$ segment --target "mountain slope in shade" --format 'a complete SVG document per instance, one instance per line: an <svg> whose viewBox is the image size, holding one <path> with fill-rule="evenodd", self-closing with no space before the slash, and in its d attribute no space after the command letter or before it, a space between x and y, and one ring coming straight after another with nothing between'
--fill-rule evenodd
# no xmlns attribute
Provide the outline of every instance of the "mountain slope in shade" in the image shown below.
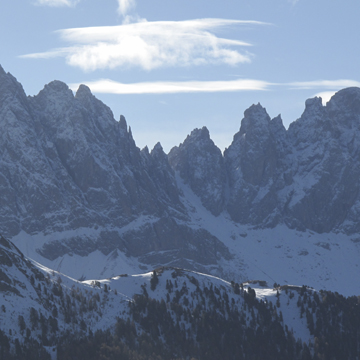
<svg viewBox="0 0 360 360"><path fill-rule="evenodd" d="M320 98L307 99L304 114L286 130L279 116L271 120L265 109L260 104L253 105L245 111L240 130L234 137L232 144L225 150L223 158L219 155L216 161L205 160L209 153L219 153L215 145L211 150L202 147L200 152L205 165L201 167L190 140L195 137L195 133L190 135L179 147L172 150L169 155L171 163L183 179L201 199L204 206L214 213L212 206L207 199L213 194L220 206L215 214L225 211L229 213L233 221L258 227L274 227L280 224L303 231L307 229L319 233L335 231L342 231L348 234L356 234L359 230L358 214L359 202L359 160L360 88L349 88L339 91L324 107ZM217 177L207 177L205 170L212 169L215 163L226 165L216 169ZM203 172L202 187L189 179ZM217 181L217 189L228 189L228 191L215 190L206 184L210 181ZM189 172L184 170L197 168ZM192 154L186 156L179 154Z"/></svg>
<svg viewBox="0 0 360 360"><path fill-rule="evenodd" d="M205 126L201 129L195 129L179 147L174 147L170 152L168 157L170 165L174 169L199 197L206 208L214 215L218 215L223 211L226 200L227 184L227 174L225 164L220 150L210 138L210 134Z"/></svg>
<svg viewBox="0 0 360 360"><path fill-rule="evenodd" d="M191 269L241 282L251 278L261 278L271 282L307 284L319 288L332 289L347 295L356 293L348 275L357 272L359 253L359 160L360 88L342 89L323 107L319 98L307 100L304 114L286 130L280 116L271 119L261 104L253 105L246 110L239 131L224 154L214 145L207 128L195 129L181 145L166 155L159 143L151 151L138 149L124 117L116 122L110 109L92 95L89 89L82 85L75 94L61 81L52 81L37 96L27 97L19 83L1 68L0 76L0 229L28 257L77 279L110 277L125 272L133 274L166 265ZM356 286L360 285L360 280L354 279Z"/></svg>
<svg viewBox="0 0 360 360"><path fill-rule="evenodd" d="M77 281L28 259L9 241L1 236L0 241L1 272L0 301L0 354L8 359L66 359L76 354L78 359L108 358L113 351L119 355L120 349L128 349L147 357L157 355L157 359L194 357L215 359L219 355L226 360L241 356L245 359L258 358L278 359L282 357L289 359L313 359L312 355L327 357L330 342L333 356L348 359L354 358L359 341L356 335L359 325L357 320L360 316L357 297L346 298L336 293L319 291L303 286L275 284L271 287L264 281L255 280L244 283L229 282L216 277L178 268L162 267L148 273L132 275L124 274L101 280ZM338 340L343 336L346 341Z"/></svg>
<svg viewBox="0 0 360 360"><path fill-rule="evenodd" d="M4 205L1 210L1 230L7 236L15 236L21 233L45 240L36 250L44 258L54 260L67 254L86 256L98 250L107 257L120 251L129 256L141 257L143 263L155 262L153 252L157 252L156 261L201 269L203 265L216 264L219 257L230 258L229 253L219 240L204 230L194 230L183 223L188 217L181 201L174 174L160 145L156 146L151 152L138 150L123 116L118 123L114 119L111 110L92 95L86 86L80 86L75 96L65 83L53 81L34 97L26 97L21 85L10 75L2 70L0 76L0 125L2 129L0 161L0 176L2 183L0 194ZM200 247L207 249L201 253Z"/></svg>

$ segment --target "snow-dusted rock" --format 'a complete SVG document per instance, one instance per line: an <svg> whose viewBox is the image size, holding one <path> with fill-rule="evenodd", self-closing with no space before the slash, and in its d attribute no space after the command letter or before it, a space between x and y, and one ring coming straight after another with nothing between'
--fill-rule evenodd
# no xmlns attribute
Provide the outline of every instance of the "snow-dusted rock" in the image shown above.
<svg viewBox="0 0 360 360"><path fill-rule="evenodd" d="M66 254L85 256L99 249L105 256L118 249L129 255L142 256L143 262L156 261L148 253L155 251L173 252L171 257L165 256L168 261L178 263L186 254L188 261L203 264L215 263L221 255L229 257L226 247L219 245L213 256L206 257L193 250L202 245L219 241L207 232L190 228L183 223L189 217L181 201L174 173L159 143L150 153L138 149L124 117L118 122L114 120L111 110L92 95L88 87L81 85L75 96L65 83L53 81L34 97L26 97L21 86L12 75L0 71L0 124L1 128L0 145L0 198L2 203L0 225L4 235L12 237L22 233L36 238L40 235L44 240L34 249L45 258L53 260ZM211 253L212 246L204 254Z"/></svg>
<svg viewBox="0 0 360 360"><path fill-rule="evenodd" d="M360 187L360 88L349 88L340 91L323 107L321 98L307 99L303 115L286 130L280 116L271 120L265 109L259 104L253 105L245 111L239 132L235 134L232 144L225 150L223 158L215 146L204 146L212 143L207 131L195 130L180 146L169 153L170 163L183 179L200 198L204 206L217 216L225 208L235 222L261 227L273 227L279 224L285 224L289 227L301 230L309 229L319 233L340 230L352 234L360 231L358 219L360 215L359 191ZM215 183L218 191L208 185Z"/></svg>
<svg viewBox="0 0 360 360"><path fill-rule="evenodd" d="M179 147L174 147L169 154L169 161L171 165L179 174L201 200L204 206L215 215L220 214L224 208L227 185L227 176L223 157L220 150L210 138L208 129L204 127L201 129L195 129Z"/></svg>
<svg viewBox="0 0 360 360"><path fill-rule="evenodd" d="M286 163L284 158L288 150L287 135L280 116L272 120L262 106L258 104L252 106L245 111L239 132L235 135L232 143L224 153L225 161L229 175L229 200L227 204L227 209L233 220L242 223L251 223L255 225L273 226L279 223L278 192L285 184Z"/></svg>
<svg viewBox="0 0 360 360"><path fill-rule="evenodd" d="M245 241L255 241L259 234L252 228L296 229L289 236L301 241L298 230L320 233L343 231L347 235L352 249L357 249L360 227L360 88L351 88L340 91L323 107L320 97L307 100L304 114L286 130L280 116L271 119L261 104L253 105L245 111L240 130L224 154L215 146L206 128L196 129L181 144L166 155L158 143L151 152L137 148L124 116L116 122L110 109L92 95L88 87L81 85L75 95L64 82L52 81L35 97L27 97L15 78L0 67L0 230L6 236L11 237L26 255L46 262L65 272L67 267L78 279L87 274L71 265L71 256L85 267L90 267L91 259L101 259L91 274L111 276L121 267L118 262L130 267L168 265L185 267L229 278L237 276L243 280L255 268L241 256ZM303 248L298 253L310 253L310 248Z"/></svg>

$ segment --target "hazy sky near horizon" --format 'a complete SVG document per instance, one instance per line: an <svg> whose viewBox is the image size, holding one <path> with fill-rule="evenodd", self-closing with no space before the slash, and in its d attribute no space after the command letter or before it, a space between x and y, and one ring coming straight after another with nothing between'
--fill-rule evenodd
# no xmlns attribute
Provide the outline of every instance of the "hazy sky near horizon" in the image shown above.
<svg viewBox="0 0 360 360"><path fill-rule="evenodd" d="M117 120L122 113L131 127L135 141L140 148L148 145L150 150L159 140L167 153L174 145L179 145L194 128L208 127L212 139L222 150L230 145L234 134L238 131L244 111L254 103L260 102L267 110L271 118L281 114L285 127L301 116L306 98L322 95L324 103L336 90L350 86L360 86L360 49L358 37L360 32L360 0L221 0L175 0L169 1L151 0L21 0L2 3L0 14L0 40L2 47L0 62L5 71L12 73L22 84L27 95L36 95L46 84L55 79L63 81L76 91L79 84L87 84L95 95L112 109Z"/></svg>

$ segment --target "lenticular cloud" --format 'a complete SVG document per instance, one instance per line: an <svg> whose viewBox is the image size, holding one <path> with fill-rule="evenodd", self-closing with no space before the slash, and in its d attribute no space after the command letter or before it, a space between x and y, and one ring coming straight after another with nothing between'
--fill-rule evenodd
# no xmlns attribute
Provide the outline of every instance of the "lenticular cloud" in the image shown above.
<svg viewBox="0 0 360 360"><path fill-rule="evenodd" d="M61 38L71 44L70 46L41 53L25 55L25 57L44 58L63 56L69 65L81 68L85 71L93 71L97 69L112 69L122 67L138 67L149 70L161 67L188 66L210 64L223 64L234 65L250 62L252 54L247 51L240 51L239 48L252 45L243 41L219 38L213 32L220 27L248 24L257 25L264 23L253 21L243 21L216 19L199 19L179 22L171 21L147 22L147 21L117 26L80 28L68 29L59 31Z"/></svg>
<svg viewBox="0 0 360 360"><path fill-rule="evenodd" d="M103 79L98 81L88 82L83 82L88 86L89 86L92 92L97 93L122 94L148 94L193 93L200 92L204 93L215 92L247 91L258 90L267 90L271 84L263 81L248 79L240 79L229 81L194 81L178 82L174 81L170 82L149 82L126 84L117 82L107 79ZM75 92L81 84L72 84L71 87Z"/></svg>
<svg viewBox="0 0 360 360"><path fill-rule="evenodd" d="M79 1L80 0L37 0L36 4L38 5L42 5L56 7L68 6L69 7L75 6Z"/></svg>

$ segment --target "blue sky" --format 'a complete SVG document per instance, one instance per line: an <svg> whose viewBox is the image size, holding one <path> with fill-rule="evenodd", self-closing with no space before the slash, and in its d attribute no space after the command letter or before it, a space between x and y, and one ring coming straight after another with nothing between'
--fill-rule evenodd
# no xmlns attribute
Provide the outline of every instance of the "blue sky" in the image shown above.
<svg viewBox="0 0 360 360"><path fill-rule="evenodd" d="M168 0L12 0L1 6L0 21L1 65L21 82L28 95L35 95L48 83L54 79L65 81L74 91L80 83L87 84L95 95L112 109L117 120L122 113L131 127L137 145L141 148L148 144L150 150L159 140L166 151L179 144L196 127L207 126L214 141L222 150L230 145L233 135L238 131L244 112L251 104L261 102L272 118L280 113L286 127L301 115L306 99L321 94L324 102L335 91L348 86L360 86L359 64L360 2L356 0L221 0Z"/></svg>

